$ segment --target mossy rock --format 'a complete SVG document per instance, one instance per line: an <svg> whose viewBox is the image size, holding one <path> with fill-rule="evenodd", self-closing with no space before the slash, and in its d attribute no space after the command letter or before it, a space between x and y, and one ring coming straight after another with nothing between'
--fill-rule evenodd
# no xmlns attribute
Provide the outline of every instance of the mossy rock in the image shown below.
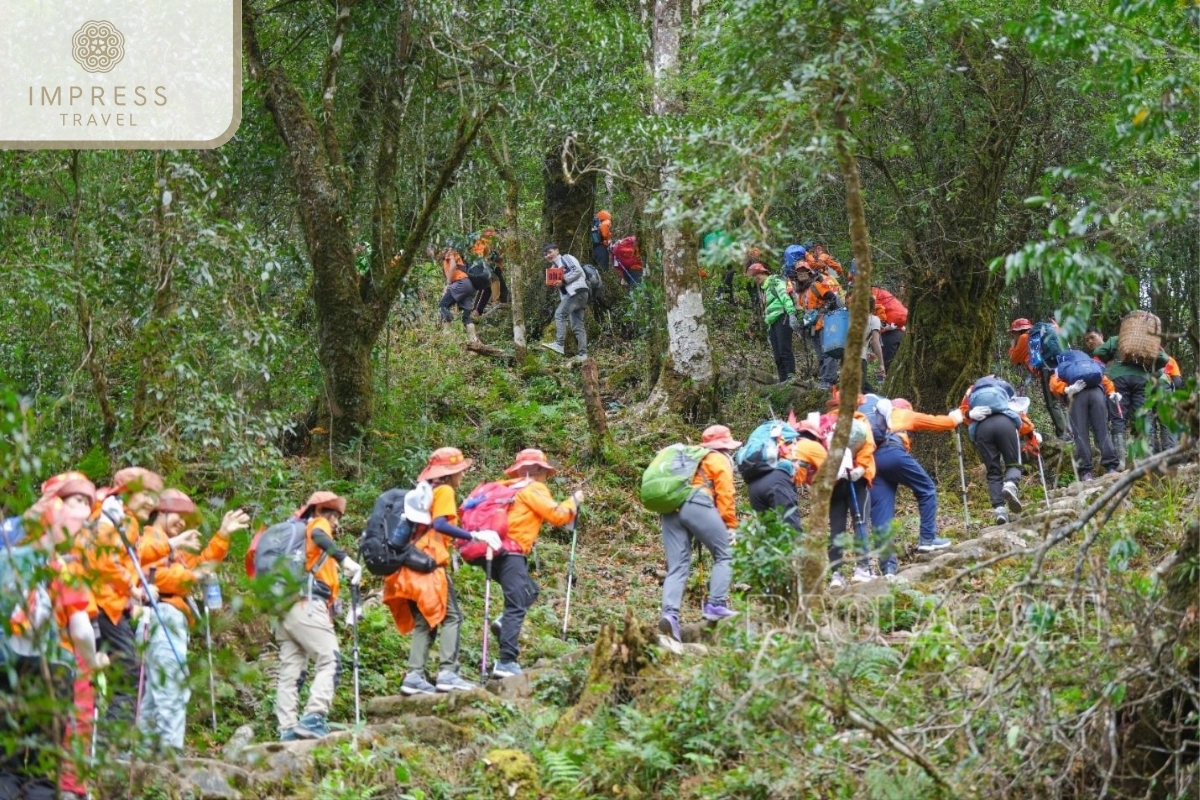
<svg viewBox="0 0 1200 800"><path fill-rule="evenodd" d="M484 774L485 788L489 792L487 796L509 800L538 800L542 795L537 767L532 758L524 751L509 749L497 749L488 752L484 759L486 769Z"/></svg>

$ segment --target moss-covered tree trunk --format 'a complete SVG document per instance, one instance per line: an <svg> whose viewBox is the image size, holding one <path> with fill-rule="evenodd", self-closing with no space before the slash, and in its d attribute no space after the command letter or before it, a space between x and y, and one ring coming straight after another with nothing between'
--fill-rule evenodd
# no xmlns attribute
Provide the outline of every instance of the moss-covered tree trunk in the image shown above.
<svg viewBox="0 0 1200 800"><path fill-rule="evenodd" d="M589 172L579 175L567 176L564 169L564 146L556 146L546 155L543 174L544 180L543 229L547 241L557 243L562 253L569 253L585 263L590 257L590 228L592 219L595 188L595 173Z"/></svg>

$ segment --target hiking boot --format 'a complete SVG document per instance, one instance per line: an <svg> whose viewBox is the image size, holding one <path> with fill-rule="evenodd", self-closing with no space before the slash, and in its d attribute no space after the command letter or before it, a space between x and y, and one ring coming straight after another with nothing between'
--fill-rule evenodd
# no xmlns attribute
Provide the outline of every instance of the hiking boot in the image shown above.
<svg viewBox="0 0 1200 800"><path fill-rule="evenodd" d="M1089 471L1084 473L1081 477L1081 481L1090 481L1094 479L1093 472Z"/></svg>
<svg viewBox="0 0 1200 800"><path fill-rule="evenodd" d="M436 680L436 689L440 692L467 691L477 688L475 684L467 681L457 674L452 672L443 670L438 673Z"/></svg>
<svg viewBox="0 0 1200 800"><path fill-rule="evenodd" d="M835 572L831 577L830 581L829 588L834 589L844 589L847 585L843 576L839 573Z"/></svg>
<svg viewBox="0 0 1200 800"><path fill-rule="evenodd" d="M492 678L502 679L523 674L521 668L515 661L501 662L494 663L492 671Z"/></svg>
<svg viewBox="0 0 1200 800"><path fill-rule="evenodd" d="M500 639L502 632L502 615L493 620L490 625L490 631L492 635L496 640Z"/></svg>
<svg viewBox="0 0 1200 800"><path fill-rule="evenodd" d="M660 617L658 628L661 633L677 641L682 641L678 617L672 614L664 614Z"/></svg>
<svg viewBox="0 0 1200 800"><path fill-rule="evenodd" d="M948 539L934 536L932 539L919 539L917 546L917 552L930 552L947 548L951 546L951 541Z"/></svg>
<svg viewBox="0 0 1200 800"><path fill-rule="evenodd" d="M885 581L891 582L897 579L896 566L888 565L882 569L882 576Z"/></svg>
<svg viewBox="0 0 1200 800"><path fill-rule="evenodd" d="M281 731L279 741L286 742L296 741L298 738L293 727L285 730Z"/></svg>
<svg viewBox="0 0 1200 800"><path fill-rule="evenodd" d="M996 524L1007 524L1009 521L1009 516L1008 511L1005 506L997 506L993 508Z"/></svg>
<svg viewBox="0 0 1200 800"><path fill-rule="evenodd" d="M546 343L542 343L541 347L552 351L561 356L565 354L564 346L555 342L550 342Z"/></svg>
<svg viewBox="0 0 1200 800"><path fill-rule="evenodd" d="M299 739L318 739L328 735L329 731L325 715L315 714L306 714L300 718L298 723L293 730L295 736Z"/></svg>
<svg viewBox="0 0 1200 800"><path fill-rule="evenodd" d="M851 580L854 583L863 583L870 582L875 577L869 567L856 566L853 573Z"/></svg>
<svg viewBox="0 0 1200 800"><path fill-rule="evenodd" d="M738 616L738 612L734 611L724 604L719 605L717 604L705 603L703 607L702 614L704 620L714 622Z"/></svg>
<svg viewBox="0 0 1200 800"><path fill-rule="evenodd" d="M437 690L435 686L427 681L420 672L413 671L408 673L403 680L401 687L401 693L410 696L421 694L435 694Z"/></svg>
<svg viewBox="0 0 1200 800"><path fill-rule="evenodd" d="M585 352L584 354L579 354L570 360L575 363L582 364L588 360L588 356Z"/></svg>
<svg viewBox="0 0 1200 800"><path fill-rule="evenodd" d="M1006 481L1003 486L1002 491L1002 495L1010 511L1015 513L1021 511L1023 506L1017 495L1017 488L1014 482L1010 481Z"/></svg>
<svg viewBox="0 0 1200 800"><path fill-rule="evenodd" d="M477 334L476 327L473 322L466 326L466 330L469 342L477 345L480 341Z"/></svg>

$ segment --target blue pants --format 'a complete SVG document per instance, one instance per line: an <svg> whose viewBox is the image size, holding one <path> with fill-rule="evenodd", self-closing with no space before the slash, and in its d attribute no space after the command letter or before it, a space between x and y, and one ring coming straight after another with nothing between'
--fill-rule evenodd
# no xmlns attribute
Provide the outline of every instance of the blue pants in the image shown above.
<svg viewBox="0 0 1200 800"><path fill-rule="evenodd" d="M876 477L870 489L871 505L871 522L877 538L877 546L882 548L881 567L896 566L897 561L892 541L893 537L891 529L895 514L895 504L897 491L900 486L909 486L917 500L920 514L920 540L930 541L936 537L937 498L935 485L924 469L902 445L889 444L875 451Z"/></svg>

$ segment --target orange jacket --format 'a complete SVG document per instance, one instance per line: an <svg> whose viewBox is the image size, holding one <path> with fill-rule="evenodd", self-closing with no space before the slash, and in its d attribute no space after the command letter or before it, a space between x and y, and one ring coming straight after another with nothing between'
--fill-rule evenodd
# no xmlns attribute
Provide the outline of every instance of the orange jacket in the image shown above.
<svg viewBox="0 0 1200 800"><path fill-rule="evenodd" d="M1055 370L1050 376L1049 381L1049 387L1052 393L1059 395L1065 395L1068 384L1060 378ZM1104 389L1104 393L1109 396L1115 393L1115 386L1105 374L1102 378L1102 385Z"/></svg>
<svg viewBox="0 0 1200 800"><path fill-rule="evenodd" d="M577 512L576 505L573 498L568 498L561 503L555 502L549 489L544 483L534 481L515 495L513 504L508 512L508 536L519 545L525 553L529 553L537 539L543 522L559 527L567 525L575 519ZM510 485L522 479L512 479L501 482L506 485Z"/></svg>
<svg viewBox="0 0 1200 800"><path fill-rule="evenodd" d="M319 516L313 516L309 521L306 528L306 558L305 569L310 571L325 552L313 541L313 532L318 529L325 533L332 541L333 535L332 526L328 520ZM315 579L319 580L329 587L331 592L330 603L337 600L339 592L339 585L338 562L331 556L324 560L320 568L313 573Z"/></svg>
<svg viewBox="0 0 1200 800"><path fill-rule="evenodd" d="M1019 335L1009 350L1009 358L1012 365L1018 367L1023 367L1032 374L1036 374L1036 370L1029 366L1029 351L1028 342L1029 334L1026 332Z"/></svg>
<svg viewBox="0 0 1200 800"><path fill-rule="evenodd" d="M139 587L139 580L119 534L110 521L97 513L93 535L81 543L79 551L83 570L88 574L93 590L96 613L102 610L115 625L133 602L134 593ZM148 543L141 540L139 520L126 510L125 535L138 552L139 564L160 559L168 555L169 549L156 540Z"/></svg>
<svg viewBox="0 0 1200 800"><path fill-rule="evenodd" d="M1163 372L1166 377L1173 379L1183 377L1178 363L1174 357L1168 357L1167 363L1163 369Z"/></svg>
<svg viewBox="0 0 1200 800"><path fill-rule="evenodd" d="M443 253L443 257L442 267L445 278L448 284L467 278L468 276L464 268L464 262L460 253L448 247Z"/></svg>
<svg viewBox="0 0 1200 800"><path fill-rule="evenodd" d="M155 550L166 549L167 555L150 561L142 560L142 566L147 578L158 589L160 600L168 603L191 617L186 601L196 582L193 570L202 563L223 561L229 550L230 542L228 535L219 533L211 538L200 554L183 551L171 552L168 535L158 526L148 526L143 530L142 540L155 545Z"/></svg>
<svg viewBox="0 0 1200 800"><path fill-rule="evenodd" d="M785 457L794 462L796 470L794 479L797 486L811 484L813 477L820 468L828 456L827 451L823 445L804 436L787 445Z"/></svg>
<svg viewBox="0 0 1200 800"><path fill-rule="evenodd" d="M728 456L716 451L712 451L701 460L691 482L693 486L699 487L713 498L716 508L727 528L732 529L738 526L735 508L733 462Z"/></svg>
<svg viewBox="0 0 1200 800"><path fill-rule="evenodd" d="M877 447L870 429L870 425L865 415L855 410L853 417L863 422L867 428L867 437L863 445L854 456L853 464L864 469L864 476L869 484L873 483L876 472L876 468L874 456ZM829 414L836 425L837 414L835 410Z"/></svg>
<svg viewBox="0 0 1200 800"><path fill-rule="evenodd" d="M430 573L421 573L411 569L402 568L384 580L383 602L391 611L396 629L403 634L411 633L416 626L410 602L415 603L419 612L431 627L435 627L444 620L448 609L449 578L444 568L437 569ZM438 547L445 553L445 546L439 541L444 537L429 527L417 545L427 552Z"/></svg>
<svg viewBox="0 0 1200 800"><path fill-rule="evenodd" d="M607 247L610 243L611 239L611 220L607 218L601 218L601 220L598 227L602 245Z"/></svg>
<svg viewBox="0 0 1200 800"><path fill-rule="evenodd" d="M835 283L825 276L817 276L807 289L801 293L797 302L804 310L821 310L825 307L826 299L831 293L836 294L838 290ZM823 316L819 316L813 330L819 330L823 328Z"/></svg>
<svg viewBox="0 0 1200 800"><path fill-rule="evenodd" d="M953 430L956 426L954 420L946 415L930 415L906 409L893 408L888 429L899 437L907 451L912 449L909 433L915 431L946 431Z"/></svg>

